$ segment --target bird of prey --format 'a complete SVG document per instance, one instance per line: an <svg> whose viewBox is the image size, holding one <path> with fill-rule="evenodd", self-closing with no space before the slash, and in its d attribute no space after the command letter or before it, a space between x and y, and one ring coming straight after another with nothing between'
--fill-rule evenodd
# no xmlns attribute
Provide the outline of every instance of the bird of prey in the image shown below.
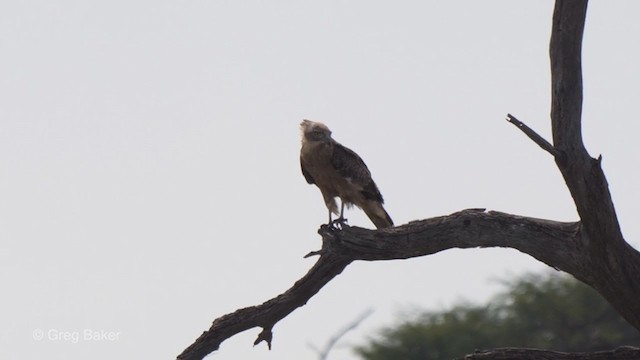
<svg viewBox="0 0 640 360"><path fill-rule="evenodd" d="M325 124L304 119L300 125L302 136L302 144L300 156L302 173L309 184L315 184L320 190L329 211L329 224L332 223L332 213L338 215L338 210L335 198L339 197L341 201L341 209L337 221L344 221L344 207L355 205L363 210L377 228L393 227L393 221L383 207L384 200L371 176L370 172L362 159L355 152L335 141L331 136L331 132Z"/></svg>

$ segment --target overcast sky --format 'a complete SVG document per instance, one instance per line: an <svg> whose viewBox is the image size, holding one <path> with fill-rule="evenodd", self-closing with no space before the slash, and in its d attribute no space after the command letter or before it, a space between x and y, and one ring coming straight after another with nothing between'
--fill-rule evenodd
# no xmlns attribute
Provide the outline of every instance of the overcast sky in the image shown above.
<svg viewBox="0 0 640 360"><path fill-rule="evenodd" d="M287 290L316 261L302 256L321 247L316 230L328 217L319 190L305 182L299 167L299 122L304 118L326 122L335 139L362 155L386 200L386 207L396 224L478 207L555 220L576 221L575 206L551 157L503 119L508 111L550 140L550 79L547 53L553 1L180 1L153 0L73 1L28 0L0 2L0 281L2 285L0 359L172 359L209 327L213 319L241 307L259 304ZM276 325L272 351L252 344L260 329L253 329L224 342L214 359L316 359L308 344L322 345L338 330L369 307L376 311L333 352L332 360L355 358L345 345L362 344L376 331L417 308L441 309L463 299L482 302L501 288L500 281L523 273L544 271L547 267L514 250L452 250L429 257L389 262L355 262L305 305ZM624 234L632 246L640 247L640 169L637 108L640 78L640 1L593 1L589 7L583 53L585 87L584 140L592 157L601 154ZM374 227L359 210L346 213L351 225ZM86 331L104 333L107 338L87 339Z"/></svg>

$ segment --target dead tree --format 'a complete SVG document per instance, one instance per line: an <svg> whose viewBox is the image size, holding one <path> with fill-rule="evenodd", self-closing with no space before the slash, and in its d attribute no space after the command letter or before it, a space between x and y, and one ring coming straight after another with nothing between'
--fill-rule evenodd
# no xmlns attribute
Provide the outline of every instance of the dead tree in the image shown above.
<svg viewBox="0 0 640 360"><path fill-rule="evenodd" d="M554 9L550 50L552 85L551 119L553 138L551 144L510 114L507 119L552 156L565 181L575 203L579 220L575 222L559 222L478 209L463 210L454 214L412 222L401 226L377 231L347 226L340 227L322 226L318 232L322 237L322 248L306 256L320 255L317 263L286 292L260 305L241 309L216 319L210 328L180 355L178 359L201 359L218 348L223 341L240 332L255 327L263 328L254 344L264 341L271 347L273 325L297 308L302 306L326 284L355 260L369 261L403 259L423 256L454 248L501 247L513 248L525 253L550 266L568 273L597 290L631 324L640 331L640 253L631 247L623 238L605 176L601 167L602 157L594 158L588 153L583 143L581 131L582 90L581 46L588 0L557 0ZM469 355L465 359L530 359L543 357L551 359L623 359L640 358L640 349L622 348L611 352L571 354L522 349L500 349Z"/></svg>

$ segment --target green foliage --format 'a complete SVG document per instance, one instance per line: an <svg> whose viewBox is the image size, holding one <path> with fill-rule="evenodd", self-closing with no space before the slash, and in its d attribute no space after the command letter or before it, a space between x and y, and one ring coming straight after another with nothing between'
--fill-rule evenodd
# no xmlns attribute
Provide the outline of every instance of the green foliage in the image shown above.
<svg viewBox="0 0 640 360"><path fill-rule="evenodd" d="M459 305L443 312L426 312L413 319L408 319L393 327L384 330L367 344L356 348L356 353L366 360L397 360L454 359L478 350L500 347L517 347L540 348L564 351L587 351L610 350L622 345L640 346L640 334L620 317L610 305L591 288L570 277L551 274L547 276L527 276L509 284L506 292L495 297L486 305Z"/></svg>

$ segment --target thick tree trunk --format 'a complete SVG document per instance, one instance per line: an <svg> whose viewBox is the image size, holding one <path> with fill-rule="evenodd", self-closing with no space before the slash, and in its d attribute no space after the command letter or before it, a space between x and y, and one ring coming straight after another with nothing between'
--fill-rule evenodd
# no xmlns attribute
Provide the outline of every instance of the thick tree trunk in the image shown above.
<svg viewBox="0 0 640 360"><path fill-rule="evenodd" d="M552 84L552 101L551 116L554 147L558 152L556 163L562 174L574 200L580 220L581 243L582 249L575 255L580 257L580 270L572 274L580 280L592 286L612 304L621 315L640 331L640 254L626 243L622 235L607 182L601 167L601 157L594 159L588 153L582 141L581 124L581 116L583 92L582 85L581 54L582 38L587 8L587 0L557 0L554 12L550 49Z"/></svg>
<svg viewBox="0 0 640 360"><path fill-rule="evenodd" d="M595 159L589 155L582 141L581 126L582 92L581 48L588 0L556 0L550 48L552 83L552 101L551 118L554 144L549 143L521 122L509 115L508 119L554 157L576 205L579 221L568 223L524 217L479 209L464 210L451 215L422 220L393 228L376 231L346 226L322 226L319 231L323 241L322 249L306 256L320 255L319 260L309 272L286 292L258 306L241 309L216 319L209 330L204 333L177 358L181 359L200 359L217 349L222 341L242 331L255 327L263 327L255 343L265 341L271 347L273 325L297 308L302 306L326 284L355 260L382 260L403 259L433 254L450 248L509 247L530 255L552 267L569 273L599 291L627 321L640 330L640 254L623 239L605 176L600 165L601 158ZM640 348L621 348L608 352L572 354L530 349L500 349L468 355L465 359L640 359Z"/></svg>

